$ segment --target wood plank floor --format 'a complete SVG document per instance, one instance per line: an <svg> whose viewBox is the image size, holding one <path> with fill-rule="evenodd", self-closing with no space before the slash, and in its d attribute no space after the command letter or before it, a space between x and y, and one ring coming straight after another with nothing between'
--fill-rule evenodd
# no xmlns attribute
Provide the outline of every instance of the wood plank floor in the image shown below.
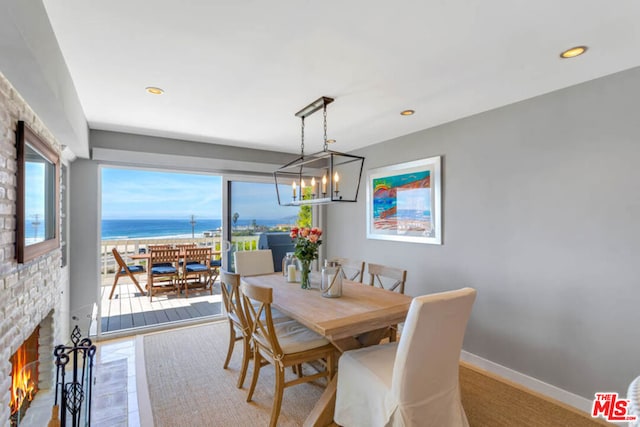
<svg viewBox="0 0 640 427"><path fill-rule="evenodd" d="M113 279L105 276L101 290L101 329L102 333L149 326L178 321L218 315L222 313L222 301L218 282L215 283L213 296L207 291L195 289L189 291L189 298L171 293L154 295L153 302L149 302L149 297L141 295L139 291L128 278L121 278L115 291L113 299L109 300ZM144 280L140 282L144 289Z"/></svg>

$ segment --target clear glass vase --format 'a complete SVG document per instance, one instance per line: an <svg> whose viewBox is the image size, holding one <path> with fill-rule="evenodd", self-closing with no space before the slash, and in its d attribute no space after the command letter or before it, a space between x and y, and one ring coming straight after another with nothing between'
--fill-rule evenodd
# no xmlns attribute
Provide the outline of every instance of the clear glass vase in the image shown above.
<svg viewBox="0 0 640 427"><path fill-rule="evenodd" d="M310 289L311 287L310 274L310 265L311 261L307 260L300 260L301 268L301 288L304 289Z"/></svg>

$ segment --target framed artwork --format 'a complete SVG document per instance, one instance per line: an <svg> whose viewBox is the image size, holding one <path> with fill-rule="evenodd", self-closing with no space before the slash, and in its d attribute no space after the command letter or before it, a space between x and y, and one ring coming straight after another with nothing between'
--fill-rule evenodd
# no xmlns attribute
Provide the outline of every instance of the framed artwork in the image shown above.
<svg viewBox="0 0 640 427"><path fill-rule="evenodd" d="M441 157L437 156L395 165L378 168L368 171L367 180L367 238L433 244L441 244Z"/></svg>

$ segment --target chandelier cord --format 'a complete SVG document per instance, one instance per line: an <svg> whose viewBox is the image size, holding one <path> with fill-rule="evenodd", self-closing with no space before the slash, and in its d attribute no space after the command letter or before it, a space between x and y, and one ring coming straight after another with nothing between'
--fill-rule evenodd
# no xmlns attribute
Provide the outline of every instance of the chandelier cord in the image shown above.
<svg viewBox="0 0 640 427"><path fill-rule="evenodd" d="M327 104L325 101L323 104L323 110L324 130L324 143L323 150L324 152L328 151L327 132Z"/></svg>
<svg viewBox="0 0 640 427"><path fill-rule="evenodd" d="M304 136L305 122L305 118L304 115L301 119L301 157L304 158Z"/></svg>

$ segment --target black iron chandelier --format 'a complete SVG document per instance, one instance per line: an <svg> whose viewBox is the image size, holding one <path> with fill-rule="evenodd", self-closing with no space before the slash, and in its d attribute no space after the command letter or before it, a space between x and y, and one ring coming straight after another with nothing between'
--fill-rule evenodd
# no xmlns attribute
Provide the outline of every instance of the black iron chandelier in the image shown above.
<svg viewBox="0 0 640 427"><path fill-rule="evenodd" d="M284 206L293 206L319 204L323 204L335 202L356 202L359 189L364 161L364 157L328 150L327 129L327 105L335 100L331 97L321 97L299 111L294 115L301 118L301 152L300 157L278 169L274 174L278 203ZM323 151L309 155L304 154L305 118L321 109L323 110L324 139Z"/></svg>

